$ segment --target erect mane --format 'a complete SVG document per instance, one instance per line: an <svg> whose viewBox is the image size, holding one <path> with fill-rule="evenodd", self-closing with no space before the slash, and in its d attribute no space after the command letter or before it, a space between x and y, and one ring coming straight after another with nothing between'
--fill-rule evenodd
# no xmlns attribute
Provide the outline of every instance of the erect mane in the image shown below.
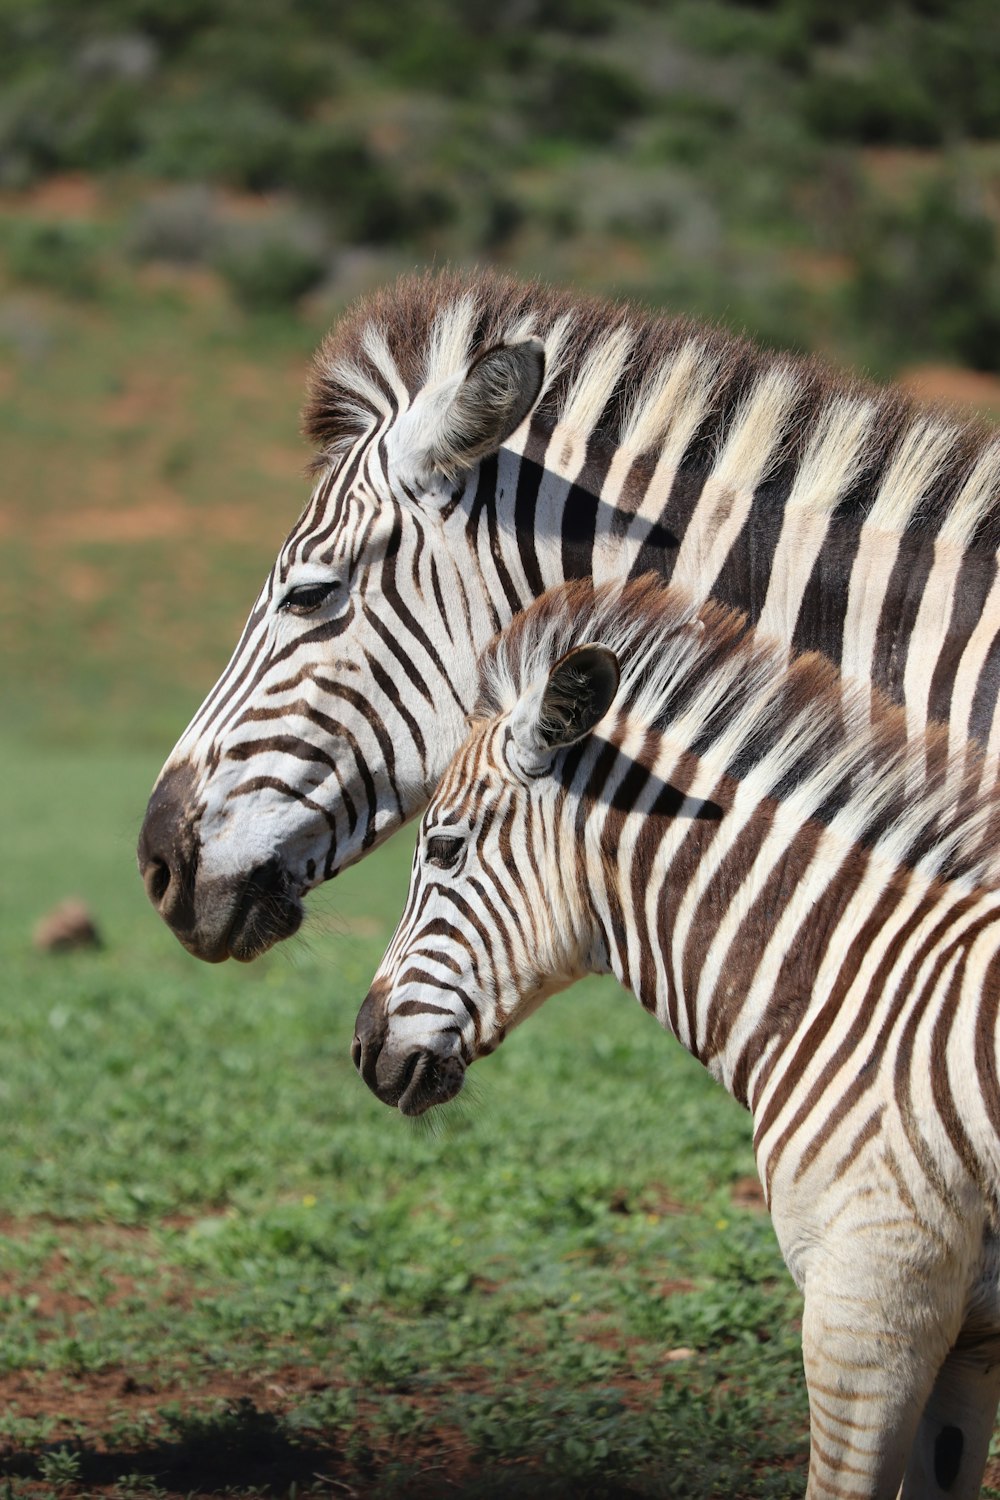
<svg viewBox="0 0 1000 1500"><path fill-rule="evenodd" d="M881 387L838 375L816 360L769 351L708 325L488 271L467 274L453 271L405 277L357 304L326 337L313 362L303 417L303 428L324 466L427 386L464 370L476 353L499 343L535 335L546 344L546 380L531 423L545 433L561 423L583 431L596 450L627 450L639 470L648 472L666 445L680 464L706 468L718 457L742 416L758 426L754 481L783 480L786 494L797 477L794 503L864 520L869 515L883 530L932 532L959 546L1000 547L1000 442L992 428L916 402L896 386Z"/></svg>
<svg viewBox="0 0 1000 1500"><path fill-rule="evenodd" d="M552 588L516 618L482 655L475 719L489 719L511 710L522 693L576 645L590 641L615 650L622 672L611 736L618 743L635 730L663 735L693 755L713 756L721 771L741 781L752 780L756 793L791 805L794 816L836 824L854 842L878 848L899 866L920 867L931 876L1000 888L1000 797L995 784L982 786L983 758L975 751L964 751L961 762L949 761L947 731L937 726L908 739L905 712L866 688L846 683L827 660L815 652L789 660L782 643L746 626L745 617L712 601L698 605L687 591L649 575L631 582L596 585L587 578Z"/></svg>

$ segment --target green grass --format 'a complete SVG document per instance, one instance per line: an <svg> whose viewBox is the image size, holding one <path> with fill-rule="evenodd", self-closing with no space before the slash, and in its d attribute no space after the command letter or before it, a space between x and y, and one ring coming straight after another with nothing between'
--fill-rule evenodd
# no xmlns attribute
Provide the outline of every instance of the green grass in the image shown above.
<svg viewBox="0 0 1000 1500"><path fill-rule="evenodd" d="M304 934L252 966L204 967L186 955L147 905L133 859L144 803L165 752L222 665L278 540L303 498L293 432L308 329L240 319L224 301L125 286L97 310L43 296L29 310L50 343L11 355L12 397L0 410L7 531L0 557L3 730L0 734L0 1058L0 1496L185 1494L435 1496L795 1497L803 1489L807 1420L798 1341L799 1306L766 1217L732 1190L753 1172L748 1118L614 985L588 983L557 999L474 1071L462 1099L430 1121L408 1122L379 1105L358 1080L348 1056L354 1018L401 906L410 862L408 835L313 897ZM101 951L44 956L31 948L33 922L70 894L90 903L105 940Z"/></svg>
<svg viewBox="0 0 1000 1500"><path fill-rule="evenodd" d="M0 1059L0 1496L99 1495L615 1496L784 1500L803 1491L807 1421L797 1333L800 1308L765 1216L733 1188L753 1173L748 1118L614 985L589 983L554 1001L474 1072L460 1101L431 1120L411 1123L380 1106L359 1081L347 1056L356 1012L402 904L410 856L406 835L314 897L303 935L252 966L208 968L187 957L145 903L132 852L147 795L165 753L219 671L280 541L306 496L295 414L322 310L287 319L242 316L211 275L126 273L97 257L94 286L72 298L0 275L0 703ZM660 291L717 312L718 285L673 268L671 243L620 260L599 228L551 257L531 213L523 230L525 268L598 285L611 277L654 302ZM69 894L89 902L105 939L102 950L48 957L31 948L33 922ZM727 311L747 303L775 335L785 314L765 282L729 285ZM553 181L542 172L532 190L542 204Z"/></svg>
<svg viewBox="0 0 1000 1500"><path fill-rule="evenodd" d="M297 416L308 360L320 330L301 323L242 319L210 283L201 299L188 288L122 280L99 308L67 303L49 294L21 298L0 286L0 447L4 457L4 484L0 504L0 645L6 728L81 743L167 746L222 666L283 536L309 491L302 474L310 452L297 436Z"/></svg>
<svg viewBox="0 0 1000 1500"><path fill-rule="evenodd" d="M469 1494L795 1495L801 1487L805 1424L796 1330L798 1306L764 1214L733 1206L731 1182L752 1171L746 1117L613 985L590 983L558 999L473 1074L468 1095L434 1121L417 1126L386 1110L363 1088L347 1056L354 1016L401 902L410 856L406 836L320 895L304 939L250 967L204 967L186 956L148 908L132 863L133 836L157 761L145 751L46 749L11 738L1 743L0 822L9 835L0 886L0 956L4 971L0 1263L5 1335L0 1352L0 1465L14 1493L58 1492L64 1470L77 1490L129 1494L151 1477L166 1494L241 1486L246 1493L307 1493L321 1472L364 1493L433 1493L442 1471ZM51 956L30 949L30 925L51 902L73 891L90 901L106 939L102 951Z"/></svg>

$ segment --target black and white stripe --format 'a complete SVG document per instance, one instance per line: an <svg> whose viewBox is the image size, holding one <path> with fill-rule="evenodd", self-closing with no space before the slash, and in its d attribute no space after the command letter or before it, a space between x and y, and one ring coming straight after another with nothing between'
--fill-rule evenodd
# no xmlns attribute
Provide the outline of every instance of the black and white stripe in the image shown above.
<svg viewBox="0 0 1000 1500"><path fill-rule="evenodd" d="M743 619L648 580L626 586L564 585L522 613L486 654L473 730L445 772L423 819L405 912L359 1016L354 1055L364 1078L384 1101L414 1115L455 1096L469 1064L490 1051L547 996L587 972L612 972L752 1113L758 1166L785 1259L806 1297L802 1339L812 1418L809 1500L921 1500L978 1495L1000 1392L1000 800L970 760L951 767L945 729L912 739L904 712L843 682L817 655L788 661L784 644L745 630Z"/></svg>
<svg viewBox="0 0 1000 1500"><path fill-rule="evenodd" d="M490 637L543 590L573 576L615 580L649 572L744 611L792 648L821 650L838 668L904 703L913 735L932 717L947 721L956 750L974 736L994 754L1000 749L1000 588L995 557L1000 535L1000 445L993 435L908 404L898 392L852 385L790 356L769 354L712 330L485 274L412 279L377 296L338 326L317 357L305 423L318 449L316 490L280 553L227 669L171 755L156 795L157 835L142 856L148 869L173 870L174 847L197 847L197 871L174 870L173 889L193 884L195 921L182 934L195 952L209 948L209 896L270 862L294 899L357 859L420 809L461 735L475 689L477 656ZM327 583L330 591L309 614L294 612L294 590Z"/></svg>

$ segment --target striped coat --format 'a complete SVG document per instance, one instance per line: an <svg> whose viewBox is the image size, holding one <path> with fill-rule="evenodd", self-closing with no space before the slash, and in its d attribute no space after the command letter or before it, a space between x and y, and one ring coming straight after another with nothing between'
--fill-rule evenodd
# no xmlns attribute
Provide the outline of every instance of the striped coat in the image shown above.
<svg viewBox="0 0 1000 1500"><path fill-rule="evenodd" d="M547 588L569 578L622 579L652 570L703 597L738 607L791 648L822 651L841 671L903 703L911 735L933 718L946 722L954 749L977 737L994 756L1000 746L1000 579L998 575L1000 448L993 434L910 404L898 393L838 379L809 362L766 352L702 326L487 274L412 278L373 297L340 324L317 355L304 421L316 453L316 490L281 549L227 668L171 754L151 798L138 852L151 900L188 949L206 959L251 958L299 927L305 893L363 856L420 809L461 737L476 690L476 659L490 637Z"/></svg>
<svg viewBox="0 0 1000 1500"><path fill-rule="evenodd" d="M578 583L554 590L516 620L485 655L472 731L441 779L422 821L406 910L358 1018L354 1060L383 1101L413 1115L456 1095L468 1068L549 995L587 972L611 972L752 1112L757 1163L783 1254L804 1295L803 1350L811 1413L810 1499L886 1500L978 1495L1000 1391L1000 801L973 761L950 766L946 730L908 737L905 713L844 683L818 656L788 660L784 647L729 612L648 580L622 587Z"/></svg>

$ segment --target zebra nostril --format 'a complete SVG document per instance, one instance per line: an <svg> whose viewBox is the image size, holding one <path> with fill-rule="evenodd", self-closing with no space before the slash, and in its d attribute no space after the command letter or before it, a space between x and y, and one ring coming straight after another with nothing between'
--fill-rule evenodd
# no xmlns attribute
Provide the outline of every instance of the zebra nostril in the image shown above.
<svg viewBox="0 0 1000 1500"><path fill-rule="evenodd" d="M412 1083L419 1066L427 1061L427 1054L422 1048L409 1054L404 1063L398 1082L397 1089L399 1096L406 1094Z"/></svg>
<svg viewBox="0 0 1000 1500"><path fill-rule="evenodd" d="M168 864L161 858L155 856L150 859L146 873L146 883L149 896L154 905L160 906L168 892L171 881L171 872Z"/></svg>
<svg viewBox="0 0 1000 1500"><path fill-rule="evenodd" d="M376 982L366 997L358 1013L351 1053L355 1065L368 1087L378 1093L376 1068L387 1034L387 1022L384 1005L384 985Z"/></svg>

